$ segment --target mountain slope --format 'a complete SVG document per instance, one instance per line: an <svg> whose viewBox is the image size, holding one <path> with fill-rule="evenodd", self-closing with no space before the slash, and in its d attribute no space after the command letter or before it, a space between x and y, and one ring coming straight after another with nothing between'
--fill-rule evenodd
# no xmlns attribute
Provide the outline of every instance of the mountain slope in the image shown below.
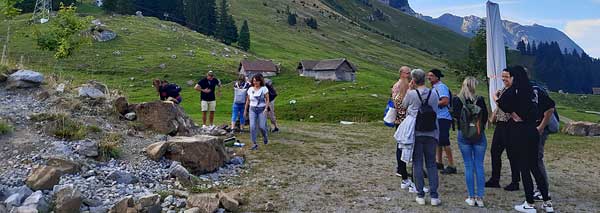
<svg viewBox="0 0 600 213"><path fill-rule="evenodd" d="M403 43L427 52L434 55L450 59L455 59L465 55L469 41L470 40L449 30L423 21L387 6L386 2L382 3L376 0L364 1L324 0L322 1L338 12L358 23L362 27L374 32L385 35ZM387 4L397 4L401 5L402 1L395 3L391 1Z"/></svg>
<svg viewBox="0 0 600 213"><path fill-rule="evenodd" d="M277 99L278 116L283 119L337 122L341 120L362 121L379 120L386 102L390 87L397 78L397 70L402 64L427 69L445 66L443 61L427 53L368 31L353 24L346 18L340 15L335 19L324 16L324 12L335 14L333 10L317 1L306 6L281 0L267 2L256 0L230 0L231 12L239 23L247 19L250 25L252 46L249 54L224 45L210 38L190 30L175 23L162 21L151 17L111 16L100 13L94 15L110 29L118 33L117 40L101 43L96 42L79 50L70 58L58 62L52 58L52 53L37 49L32 34L36 27L43 28L47 25L27 25L28 13L19 17L14 22L9 52L10 60L14 63L19 62L22 55L25 67L49 74L55 74L74 80L73 87L92 78L108 83L109 87L122 90L133 102L156 100L156 96L151 84L152 78L164 78L183 86L183 107L196 119L200 117L198 98L198 93L185 85L187 81L195 82L209 70L214 70L226 86L223 97L219 99L217 118L225 122L230 114L232 96L229 83L235 78L238 64L245 55L273 60L282 65L282 74L273 79L280 95ZM359 67L356 82L319 82L309 78L299 77L295 67L301 59L322 59L326 58L347 58ZM288 5L302 17L315 17L319 24L319 30L313 30L302 24L292 27L287 24L287 15L277 11L284 11ZM1 22L0 34L6 34L6 22ZM289 100L297 100L297 105L290 105ZM195 56L187 56L192 49Z"/></svg>
<svg viewBox="0 0 600 213"><path fill-rule="evenodd" d="M567 48L570 52L574 49L581 53L585 51L573 41L565 34L557 29L535 24L533 25L521 25L517 23L505 20L502 21L504 32L504 36L506 43L510 48L515 49L519 41L524 40L527 42L531 42L535 41L535 43L557 41L561 48ZM424 20L426 20L437 25L446 27L456 32L469 37L473 37L476 30L480 28L481 24L486 19L475 16L460 17L449 14L445 14L437 18L424 17Z"/></svg>

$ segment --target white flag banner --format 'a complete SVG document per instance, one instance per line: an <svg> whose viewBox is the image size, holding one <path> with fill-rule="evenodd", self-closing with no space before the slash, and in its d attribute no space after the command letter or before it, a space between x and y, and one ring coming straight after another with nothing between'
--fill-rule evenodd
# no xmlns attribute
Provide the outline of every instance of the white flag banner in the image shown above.
<svg viewBox="0 0 600 213"><path fill-rule="evenodd" d="M487 4L486 36L487 52L487 76L489 79L489 89L491 110L494 111L496 108L496 104L492 98L495 92L503 88L503 85L501 77L502 70L506 68L506 55L503 34L503 28L502 26L499 5L495 3L488 1Z"/></svg>

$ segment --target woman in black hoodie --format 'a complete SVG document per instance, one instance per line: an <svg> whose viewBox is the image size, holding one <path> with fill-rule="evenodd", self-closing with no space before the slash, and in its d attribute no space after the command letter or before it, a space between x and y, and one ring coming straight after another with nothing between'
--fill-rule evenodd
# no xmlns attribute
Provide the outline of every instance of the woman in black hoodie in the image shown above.
<svg viewBox="0 0 600 213"><path fill-rule="evenodd" d="M509 67L510 76L513 78L513 83L502 95L497 101L498 107L505 112L512 114L508 124L509 128L508 133L510 140L515 144L517 152L517 159L526 197L526 201L521 205L515 206L515 210L522 212L536 212L533 195L534 191L533 182L531 176L532 173L542 193L544 202L542 209L553 211L551 201L548 195L548 186L546 181L543 177L540 169L537 163L537 148L539 140L539 136L536 127L537 104L536 106L534 93L526 72L524 68L520 66Z"/></svg>

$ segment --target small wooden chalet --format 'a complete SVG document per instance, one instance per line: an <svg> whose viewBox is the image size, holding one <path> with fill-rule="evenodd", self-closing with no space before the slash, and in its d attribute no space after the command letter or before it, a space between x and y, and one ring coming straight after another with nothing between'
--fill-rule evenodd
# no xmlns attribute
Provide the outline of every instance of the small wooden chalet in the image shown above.
<svg viewBox="0 0 600 213"><path fill-rule="evenodd" d="M313 60L302 60L299 64L297 68L300 76L309 77L313 77L318 80L348 81L355 81L357 68L345 58L340 59L329 59L317 61Z"/></svg>

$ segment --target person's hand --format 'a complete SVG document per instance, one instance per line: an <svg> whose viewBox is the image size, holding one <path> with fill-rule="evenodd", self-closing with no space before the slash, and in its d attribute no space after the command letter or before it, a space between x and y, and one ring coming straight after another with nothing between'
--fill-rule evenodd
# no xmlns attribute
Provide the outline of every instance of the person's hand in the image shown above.
<svg viewBox="0 0 600 213"><path fill-rule="evenodd" d="M208 89L204 89L203 92L206 93L210 93L211 91L211 89L207 88Z"/></svg>
<svg viewBox="0 0 600 213"><path fill-rule="evenodd" d="M410 89L414 89L415 85L414 80L411 80L409 83L409 87Z"/></svg>
<svg viewBox="0 0 600 213"><path fill-rule="evenodd" d="M513 112L512 114L511 112L511 118L516 122L521 122L523 121L517 114Z"/></svg>
<svg viewBox="0 0 600 213"><path fill-rule="evenodd" d="M544 131L544 128L540 127L542 126L537 126L536 128L539 134L542 135Z"/></svg>
<svg viewBox="0 0 600 213"><path fill-rule="evenodd" d="M268 112L268 107L266 107L264 111L265 114L269 113Z"/></svg>
<svg viewBox="0 0 600 213"><path fill-rule="evenodd" d="M248 113L246 109L243 115L245 116L243 117L247 119L248 117Z"/></svg>

